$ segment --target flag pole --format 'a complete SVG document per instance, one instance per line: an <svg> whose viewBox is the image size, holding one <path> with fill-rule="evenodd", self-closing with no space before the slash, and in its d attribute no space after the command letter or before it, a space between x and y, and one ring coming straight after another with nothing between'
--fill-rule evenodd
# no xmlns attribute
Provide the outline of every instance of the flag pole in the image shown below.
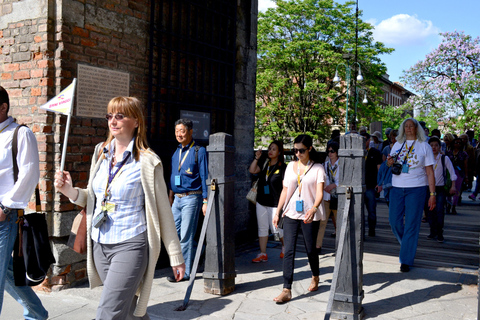
<svg viewBox="0 0 480 320"><path fill-rule="evenodd" d="M60 170L63 174L64 169L66 154L67 149L69 132L70 126L71 118L73 107L71 107L68 114L67 119L67 121L65 131L63 147L62 154ZM76 78L74 78L73 83L73 92L75 92L76 80ZM71 103L73 104L73 100Z"/></svg>

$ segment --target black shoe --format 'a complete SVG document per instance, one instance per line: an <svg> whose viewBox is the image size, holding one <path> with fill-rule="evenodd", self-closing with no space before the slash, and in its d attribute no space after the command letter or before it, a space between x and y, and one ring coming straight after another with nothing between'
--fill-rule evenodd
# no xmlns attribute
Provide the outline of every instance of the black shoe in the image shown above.
<svg viewBox="0 0 480 320"><path fill-rule="evenodd" d="M336 232L335 232L331 234L331 237L334 238L336 237Z"/></svg>
<svg viewBox="0 0 480 320"><path fill-rule="evenodd" d="M375 237L376 235L376 234L374 229L369 229L368 236L371 237Z"/></svg>
<svg viewBox="0 0 480 320"><path fill-rule="evenodd" d="M457 215L457 212L455 206L452 206L451 213L453 215Z"/></svg>
<svg viewBox="0 0 480 320"><path fill-rule="evenodd" d="M176 281L175 277L171 276L168 276L167 279L170 282L176 282L178 281ZM186 281L187 281L191 278L189 276L185 276L179 281L178 282L179 282Z"/></svg>
<svg viewBox="0 0 480 320"><path fill-rule="evenodd" d="M441 235L440 234L437 238L437 242L442 243L444 242L444 237Z"/></svg>
<svg viewBox="0 0 480 320"><path fill-rule="evenodd" d="M437 237L433 234L429 234L427 237L427 239L432 240L436 238Z"/></svg>
<svg viewBox="0 0 480 320"><path fill-rule="evenodd" d="M410 270L410 269L409 265L403 264L402 263L400 268L401 272L409 272Z"/></svg>

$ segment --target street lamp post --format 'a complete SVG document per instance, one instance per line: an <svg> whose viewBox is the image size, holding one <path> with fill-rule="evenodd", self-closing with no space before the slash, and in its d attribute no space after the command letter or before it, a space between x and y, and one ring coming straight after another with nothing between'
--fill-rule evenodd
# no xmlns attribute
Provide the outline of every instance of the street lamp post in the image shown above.
<svg viewBox="0 0 480 320"><path fill-rule="evenodd" d="M357 107L359 98L359 94L363 93L362 92L363 90L364 96L364 97L362 101L363 104L367 104L368 103L367 94L365 89L363 89L356 87L356 91L355 108L354 118L355 124L357 121Z"/></svg>
<svg viewBox="0 0 480 320"><path fill-rule="evenodd" d="M356 79L358 83L359 82L363 80L363 77L361 73L361 67L359 63L355 61L351 66L350 64L341 63L337 65L334 78L333 77L333 82L339 84L341 80L341 79L338 75L338 67L340 66L344 66L346 71L346 84L347 88L346 95L346 116L345 129L346 133L349 130L348 125L348 113L349 95L350 87L351 73L352 65L353 65L356 64L358 65L358 74Z"/></svg>

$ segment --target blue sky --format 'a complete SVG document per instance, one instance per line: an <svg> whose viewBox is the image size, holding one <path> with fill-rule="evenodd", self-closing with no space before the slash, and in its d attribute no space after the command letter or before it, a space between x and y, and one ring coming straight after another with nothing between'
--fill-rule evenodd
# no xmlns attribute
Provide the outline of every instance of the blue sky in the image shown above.
<svg viewBox="0 0 480 320"><path fill-rule="evenodd" d="M396 49L392 54L382 56L382 61L386 64L391 81L399 81L403 72L419 61L424 59L426 55L438 46L441 41L440 32L453 31L462 31L474 37L480 36L480 25L478 16L480 12L480 0L474 0L394 0L358 0L359 10L363 11L361 18L375 26L374 37L376 41L383 42L386 46ZM275 4L269 0L259 0L259 11L264 11ZM344 0L335 0L340 3L347 2Z"/></svg>

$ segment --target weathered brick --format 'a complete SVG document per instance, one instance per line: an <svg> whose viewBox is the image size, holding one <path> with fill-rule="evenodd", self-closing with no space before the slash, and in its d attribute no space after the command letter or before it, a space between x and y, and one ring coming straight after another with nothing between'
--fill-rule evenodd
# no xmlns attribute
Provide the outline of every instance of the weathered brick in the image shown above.
<svg viewBox="0 0 480 320"><path fill-rule="evenodd" d="M40 96L42 93L42 89L40 88L32 88L31 91L31 95L34 96Z"/></svg>
<svg viewBox="0 0 480 320"><path fill-rule="evenodd" d="M96 40L102 42L110 42L112 38L111 37L107 35L101 34L97 32L92 31L90 34L90 38L94 40Z"/></svg>
<svg viewBox="0 0 480 320"><path fill-rule="evenodd" d="M106 54L104 51L102 51L90 48L86 48L85 50L85 54L90 55L88 56L103 58L107 55Z"/></svg>
<svg viewBox="0 0 480 320"><path fill-rule="evenodd" d="M38 26L38 32L47 32L48 30L48 25L46 24L41 24L39 25Z"/></svg>
<svg viewBox="0 0 480 320"><path fill-rule="evenodd" d="M81 45L84 46L91 47L95 47L97 46L97 42L93 40L89 39L84 39L82 38L80 42Z"/></svg>
<svg viewBox="0 0 480 320"><path fill-rule="evenodd" d="M22 79L28 79L30 78L30 74L29 71L25 70L21 71L14 72L13 77L15 80Z"/></svg>
<svg viewBox="0 0 480 320"><path fill-rule="evenodd" d="M37 43L43 41L43 38L42 37L37 35L37 36L34 37L34 41Z"/></svg>
<svg viewBox="0 0 480 320"><path fill-rule="evenodd" d="M12 97L14 98L23 96L22 95L22 91L24 90L20 89L11 89L13 90L8 90L8 93L11 99ZM2 83L2 87L4 84L5 83ZM6 87L4 88L9 88L7 87Z"/></svg>
<svg viewBox="0 0 480 320"><path fill-rule="evenodd" d="M90 62L90 57L88 56L82 55L80 54L70 53L70 58L73 60L84 62Z"/></svg>
<svg viewBox="0 0 480 320"><path fill-rule="evenodd" d="M89 31L79 27L74 27L72 31L72 34L82 36L80 37L88 38L89 36Z"/></svg>
<svg viewBox="0 0 480 320"><path fill-rule="evenodd" d="M33 66L32 62L27 62L25 63L20 63L20 70L22 70L31 69Z"/></svg>
<svg viewBox="0 0 480 320"><path fill-rule="evenodd" d="M18 53L14 53L13 56L13 61L15 62L26 61L30 61L31 59L31 54L28 52L20 52Z"/></svg>
<svg viewBox="0 0 480 320"><path fill-rule="evenodd" d="M33 69L35 70L31 70L30 73L31 77L34 78L43 77L46 71L47 70L41 69Z"/></svg>
<svg viewBox="0 0 480 320"><path fill-rule="evenodd" d="M40 68L46 68L49 64L49 60L40 60L38 61L37 62L37 67Z"/></svg>
<svg viewBox="0 0 480 320"><path fill-rule="evenodd" d="M16 63L12 64L4 64L3 66L3 70L7 72L13 71L17 71L21 68L20 67L19 63Z"/></svg>
<svg viewBox="0 0 480 320"><path fill-rule="evenodd" d="M8 80L12 79L12 74L10 73L2 73L1 78L3 80Z"/></svg>
<svg viewBox="0 0 480 320"><path fill-rule="evenodd" d="M34 86L37 86L39 82L39 79L29 79L27 80L21 80L20 83L20 87L23 88Z"/></svg>

